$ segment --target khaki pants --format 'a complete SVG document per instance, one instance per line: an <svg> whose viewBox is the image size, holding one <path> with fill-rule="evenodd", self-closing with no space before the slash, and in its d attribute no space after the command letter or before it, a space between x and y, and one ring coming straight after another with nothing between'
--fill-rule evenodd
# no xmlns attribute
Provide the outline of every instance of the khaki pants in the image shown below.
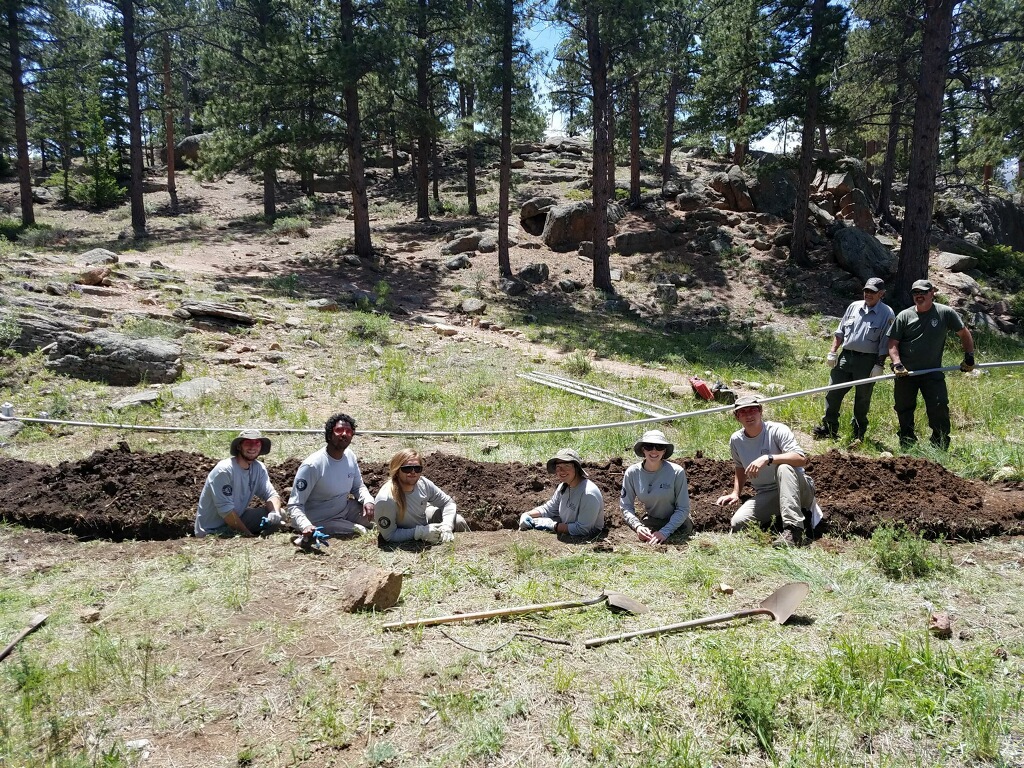
<svg viewBox="0 0 1024 768"><path fill-rule="evenodd" d="M762 524L770 526L781 516L783 526L804 529L804 515L803 510L811 508L814 502L815 491L812 479L805 474L798 473L791 465L779 465L776 470L777 486L775 490L757 492L753 498L743 503L731 519L732 531L740 531L755 520Z"/></svg>
<svg viewBox="0 0 1024 768"><path fill-rule="evenodd" d="M428 524L435 523L443 523L442 509L428 505L426 509L427 520ZM454 525L454 532L468 532L470 529L466 520L461 515L456 514Z"/></svg>
<svg viewBox="0 0 1024 768"><path fill-rule="evenodd" d="M646 516L640 519L641 525L646 527L653 532L658 532L669 522L669 518L661 518ZM692 520L688 517L675 531L670 538L686 538L692 535L694 528Z"/></svg>
<svg viewBox="0 0 1024 768"><path fill-rule="evenodd" d="M323 532L334 535L345 535L354 533L354 525L358 524L368 528L373 527L373 519L364 514L362 503L355 499L349 499L345 507L334 515L326 519L318 521L310 521L316 527L322 527Z"/></svg>

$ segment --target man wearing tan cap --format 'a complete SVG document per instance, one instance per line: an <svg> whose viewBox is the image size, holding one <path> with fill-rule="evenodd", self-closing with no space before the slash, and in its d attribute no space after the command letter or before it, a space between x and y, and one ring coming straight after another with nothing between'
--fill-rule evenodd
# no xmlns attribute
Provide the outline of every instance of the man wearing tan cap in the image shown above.
<svg viewBox="0 0 1024 768"><path fill-rule="evenodd" d="M260 530L264 515L274 526L281 521L281 499L271 483L267 470L257 457L270 453L271 441L256 429L242 430L232 442L230 448L231 457L218 463L209 474L200 496L194 530L196 537L238 534L245 537L255 536ZM261 507L249 507L254 496L265 502Z"/></svg>
<svg viewBox="0 0 1024 768"><path fill-rule="evenodd" d="M901 447L907 448L917 442L914 420L918 391L924 400L928 423L931 430L930 442L941 450L948 450L951 428L947 389L943 371L911 376L910 372L941 368L943 352L948 331L952 331L959 337L964 355L960 368L964 373L973 370L975 364L973 336L956 311L951 307L934 302L935 288L929 280L922 279L913 283L911 290L914 305L897 314L890 336L889 349L893 373L897 375L894 384L894 405L899 425L898 431Z"/></svg>
<svg viewBox="0 0 1024 768"><path fill-rule="evenodd" d="M831 368L829 384L834 385L883 375L882 365L888 354L889 333L895 318L893 310L881 300L885 293L885 285L881 279L874 277L866 281L862 291L863 299L849 305L833 335L832 345L825 362ZM818 439L838 437L841 404L850 387L831 390L825 395L826 409L821 424L813 430L813 436ZM874 383L856 385L852 421L854 441L863 441L868 424L868 416Z"/></svg>

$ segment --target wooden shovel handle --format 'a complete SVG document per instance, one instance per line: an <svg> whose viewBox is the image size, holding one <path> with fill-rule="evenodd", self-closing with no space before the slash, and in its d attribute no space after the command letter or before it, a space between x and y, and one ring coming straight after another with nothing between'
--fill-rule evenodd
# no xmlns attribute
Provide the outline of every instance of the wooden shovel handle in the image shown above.
<svg viewBox="0 0 1024 768"><path fill-rule="evenodd" d="M457 614L399 622L386 623L381 627L385 630L394 630L448 623L464 622L503 616L518 615L527 613L560 609L590 606L605 601L607 597L604 593L592 599L580 601L566 601L542 604L537 604L508 608Z"/></svg>
<svg viewBox="0 0 1024 768"><path fill-rule="evenodd" d="M0 653L0 661L4 660L24 638L44 623L48 617L46 614L40 614L33 617L30 622Z"/></svg>
<svg viewBox="0 0 1024 768"><path fill-rule="evenodd" d="M626 633L587 640L584 644L586 648L594 648L605 644L639 637L659 634L728 621L751 616L764 614L773 615L771 610L764 608L754 608L708 617Z"/></svg>

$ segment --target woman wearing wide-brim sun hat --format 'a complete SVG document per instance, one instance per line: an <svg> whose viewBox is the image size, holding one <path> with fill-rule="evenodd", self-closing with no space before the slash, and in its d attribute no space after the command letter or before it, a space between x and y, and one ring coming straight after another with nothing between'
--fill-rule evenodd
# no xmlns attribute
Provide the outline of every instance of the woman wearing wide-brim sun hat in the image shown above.
<svg viewBox="0 0 1024 768"><path fill-rule="evenodd" d="M604 529L604 511L603 496L600 490L587 476L578 452L568 447L560 450L547 461L546 467L549 474L553 474L559 483L551 499L543 505L523 513L520 519L520 530L539 530L581 537L596 535Z"/></svg>
<svg viewBox="0 0 1024 768"><path fill-rule="evenodd" d="M644 460L628 467L624 475L619 505L626 523L636 534L639 541L657 547L675 534L687 537L693 530L687 478L683 467L667 461L674 451L674 446L660 430L649 430L633 445L634 453ZM638 501L643 505L643 513L638 515L636 506Z"/></svg>

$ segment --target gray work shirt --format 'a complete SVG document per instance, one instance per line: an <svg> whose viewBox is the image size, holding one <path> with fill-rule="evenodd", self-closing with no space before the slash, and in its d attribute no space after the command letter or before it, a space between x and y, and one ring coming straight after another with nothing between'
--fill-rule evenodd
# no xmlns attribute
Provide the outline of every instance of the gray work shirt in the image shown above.
<svg viewBox="0 0 1024 768"><path fill-rule="evenodd" d="M889 335L896 316L892 308L882 302L878 302L874 307L870 307L861 299L849 305L834 334L840 341L844 349L854 352L877 354L881 358L887 357Z"/></svg>
<svg viewBox="0 0 1024 768"><path fill-rule="evenodd" d="M684 467L664 460L656 472L645 471L642 461L630 466L624 474L619 505L627 525L635 531L641 524L635 506L638 501L642 504L647 517L663 521L659 531L669 538L690 516L690 503L687 480Z"/></svg>
<svg viewBox="0 0 1024 768"><path fill-rule="evenodd" d="M734 465L744 469L759 456L795 452L805 456L805 452L797 442L794 434L787 425L764 420L762 432L754 438L748 437L742 428L736 431L730 438L730 449ZM776 464L762 468L756 477L746 477L755 492L777 490ZM804 468L794 468L799 475L804 475Z"/></svg>
<svg viewBox="0 0 1024 768"><path fill-rule="evenodd" d="M255 461L251 463L248 470L243 470L234 457L220 461L209 474L200 496L194 530L197 537L227 532L231 530L224 521L224 516L232 512L241 515L250 504L254 496L266 501L278 496L269 478L268 472L262 463Z"/></svg>

